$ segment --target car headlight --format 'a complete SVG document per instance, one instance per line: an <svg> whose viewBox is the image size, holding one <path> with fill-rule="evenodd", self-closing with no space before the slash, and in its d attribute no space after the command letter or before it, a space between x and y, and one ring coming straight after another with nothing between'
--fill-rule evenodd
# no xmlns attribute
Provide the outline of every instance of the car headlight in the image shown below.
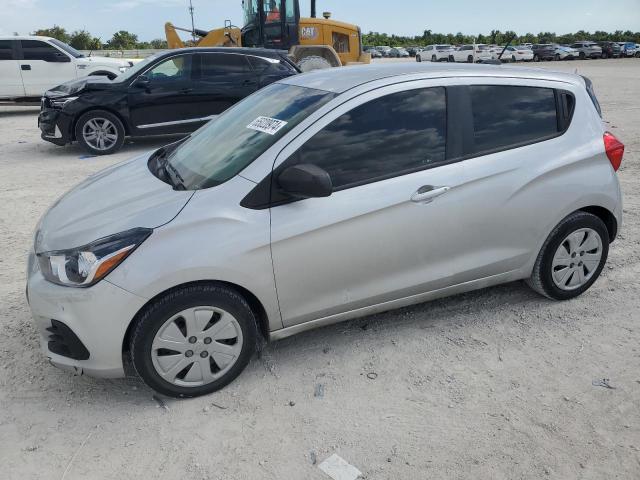
<svg viewBox="0 0 640 480"><path fill-rule="evenodd" d="M52 108L56 108L60 109L64 107L67 103L69 103L78 99L77 95L76 97L71 97L57 98L59 99L54 98L50 99L49 103Z"/></svg>
<svg viewBox="0 0 640 480"><path fill-rule="evenodd" d="M37 253L39 265L45 279L56 284L73 287L90 287L101 280L121 263L151 234L152 230L145 228L137 228L103 238L84 246L72 249Z"/></svg>

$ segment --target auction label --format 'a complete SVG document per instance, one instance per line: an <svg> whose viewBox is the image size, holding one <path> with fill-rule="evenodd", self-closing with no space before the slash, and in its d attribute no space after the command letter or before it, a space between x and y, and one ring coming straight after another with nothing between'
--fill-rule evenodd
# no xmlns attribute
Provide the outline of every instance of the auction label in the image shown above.
<svg viewBox="0 0 640 480"><path fill-rule="evenodd" d="M260 116L250 123L247 128L269 134L270 135L274 135L288 123L288 122L273 118L268 117Z"/></svg>

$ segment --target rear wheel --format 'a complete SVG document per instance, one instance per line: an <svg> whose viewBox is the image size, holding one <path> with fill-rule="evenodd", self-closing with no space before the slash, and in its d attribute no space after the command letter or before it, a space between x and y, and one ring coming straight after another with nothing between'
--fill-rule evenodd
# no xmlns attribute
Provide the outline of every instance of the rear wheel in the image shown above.
<svg viewBox="0 0 640 480"><path fill-rule="evenodd" d="M75 138L86 150L95 155L106 155L118 152L124 143L125 131L123 124L117 116L105 110L93 110L82 115L78 120L75 127Z"/></svg>
<svg viewBox="0 0 640 480"><path fill-rule="evenodd" d="M320 56L314 55L303 57L303 58L299 60L298 65L300 69L304 72L321 69L332 68L331 63L326 59Z"/></svg>
<svg viewBox="0 0 640 480"><path fill-rule="evenodd" d="M130 343L130 355L135 369L147 385L162 394L174 397L193 397L211 393L224 387L238 376L246 366L255 350L257 334L256 319L246 300L234 291L225 287L213 285L197 285L176 290L154 302L140 318L134 328Z"/></svg>
<svg viewBox="0 0 640 480"><path fill-rule="evenodd" d="M473 63L474 60L472 55L469 55L467 58L467 62L469 63Z"/></svg>
<svg viewBox="0 0 640 480"><path fill-rule="evenodd" d="M433 56L432 54L431 61L433 62L437 62L437 58L435 54Z"/></svg>
<svg viewBox="0 0 640 480"><path fill-rule="evenodd" d="M575 212L564 219L557 225L545 242L537 258L531 277L527 282L533 290L551 299L562 300L570 299L578 296L588 289L598 278L607 260L609 245L609 238L607 229L602 220L594 215L584 212Z"/></svg>

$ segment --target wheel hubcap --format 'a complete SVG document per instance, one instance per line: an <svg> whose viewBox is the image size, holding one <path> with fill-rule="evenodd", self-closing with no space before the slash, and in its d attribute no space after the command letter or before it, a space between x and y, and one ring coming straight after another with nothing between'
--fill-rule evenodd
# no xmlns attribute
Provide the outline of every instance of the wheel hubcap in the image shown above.
<svg viewBox="0 0 640 480"><path fill-rule="evenodd" d="M583 286L591 279L597 270L602 258L603 249L601 236L594 230L587 228L577 230L566 237L555 252L552 263L552 278L557 287L563 290L574 290Z"/></svg>
<svg viewBox="0 0 640 480"><path fill-rule="evenodd" d="M97 150L101 150L102 151L110 149L117 141L118 137L118 132L116 126L110 120L99 117L98 118L94 118L85 123L82 130L83 137L86 143Z"/></svg>
<svg viewBox="0 0 640 480"><path fill-rule="evenodd" d="M243 341L242 333L239 323L230 313L215 307L204 306L187 309L171 317L163 324L154 337L151 354L154 368L163 379L177 386L195 387L208 384L223 376L236 362L241 352Z"/></svg>

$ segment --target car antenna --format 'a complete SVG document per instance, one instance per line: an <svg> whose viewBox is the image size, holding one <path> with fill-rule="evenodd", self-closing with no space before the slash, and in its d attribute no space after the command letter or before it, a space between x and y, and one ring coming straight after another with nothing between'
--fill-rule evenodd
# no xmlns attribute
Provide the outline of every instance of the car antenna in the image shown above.
<svg viewBox="0 0 640 480"><path fill-rule="evenodd" d="M498 60L501 60L502 57L507 48L509 47L512 41L516 38L516 34L513 34L508 41L501 52L498 56Z"/></svg>

